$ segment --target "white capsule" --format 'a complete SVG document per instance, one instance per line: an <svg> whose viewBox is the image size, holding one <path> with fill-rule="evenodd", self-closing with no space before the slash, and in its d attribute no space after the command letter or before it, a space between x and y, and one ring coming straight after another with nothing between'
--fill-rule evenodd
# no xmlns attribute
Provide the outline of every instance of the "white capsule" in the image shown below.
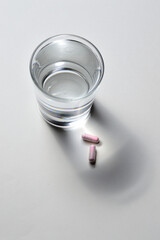
<svg viewBox="0 0 160 240"><path fill-rule="evenodd" d="M88 134L82 134L82 138L85 142L86 141L93 143L99 143L99 138L97 136L93 136Z"/></svg>

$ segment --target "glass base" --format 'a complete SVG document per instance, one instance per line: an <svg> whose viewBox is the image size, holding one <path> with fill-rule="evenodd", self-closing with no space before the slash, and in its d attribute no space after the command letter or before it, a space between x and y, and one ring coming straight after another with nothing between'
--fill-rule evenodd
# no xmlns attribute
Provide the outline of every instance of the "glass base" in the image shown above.
<svg viewBox="0 0 160 240"><path fill-rule="evenodd" d="M44 120L49 124L55 127L66 129L72 128L76 128L80 127L85 124L85 123L88 119L90 116L90 111L87 111L84 115L73 120L68 120L70 119L63 121L62 120L62 119L59 121L58 122L56 118L56 120L52 118L53 119L49 118L41 112L41 114Z"/></svg>
<svg viewBox="0 0 160 240"><path fill-rule="evenodd" d="M83 117L76 119L73 121L56 121L53 119L45 118L47 117L42 114L44 113L41 113L44 120L51 125L55 127L66 129L71 128L75 128L80 127L85 124L85 123L88 119L90 116L90 112L87 112Z"/></svg>
<svg viewBox="0 0 160 240"><path fill-rule="evenodd" d="M39 108L42 115L46 122L56 127L63 128L70 128L80 126L84 124L85 122L89 117L90 112L93 102L94 101L90 101L89 103L78 108L56 108L52 106L42 104L42 102L39 102Z"/></svg>

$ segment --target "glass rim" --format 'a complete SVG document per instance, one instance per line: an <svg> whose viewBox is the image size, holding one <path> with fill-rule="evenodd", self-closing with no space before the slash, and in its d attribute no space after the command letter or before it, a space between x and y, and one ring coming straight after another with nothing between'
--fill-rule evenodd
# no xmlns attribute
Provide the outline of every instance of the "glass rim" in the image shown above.
<svg viewBox="0 0 160 240"><path fill-rule="evenodd" d="M104 73L104 61L102 56L96 46L86 39L77 35L71 34L60 34L50 37L43 41L36 47L31 56L30 62L29 64L30 74L35 85L43 94L52 99L57 101L72 102L84 99L90 96L96 89L99 85L103 77ZM93 53L97 58L101 66L101 73L96 83L90 92L86 94L86 95L76 99L64 99L60 97L54 96L44 91L43 88L40 87L35 78L32 70L33 60L37 53L45 47L51 43L56 41L57 40L61 40L64 39L69 39L74 41L74 40L87 46Z"/></svg>

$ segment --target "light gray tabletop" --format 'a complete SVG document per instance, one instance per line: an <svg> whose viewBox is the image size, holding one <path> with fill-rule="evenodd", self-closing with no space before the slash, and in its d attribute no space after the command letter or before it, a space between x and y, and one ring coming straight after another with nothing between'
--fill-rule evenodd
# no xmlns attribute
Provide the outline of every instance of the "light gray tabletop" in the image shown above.
<svg viewBox="0 0 160 240"><path fill-rule="evenodd" d="M0 112L0 240L128 240L160 240L160 234L160 13L160 1L142 0L129 1L125 0L97 0L93 1L85 0L78 1L68 0L48 0L42 1L30 0L26 1L14 0L16 1L7 0L0 3L0 69L1 75ZM63 131L50 126L43 120L39 112L29 71L29 61L34 48L42 41L49 37L61 33L69 33L79 35L86 38L95 44L101 52L105 62L105 75L97 93L95 102L90 118L84 126L71 131ZM88 158L89 144L82 141L81 136L85 132L100 136L101 143L97 147L97 163L94 168L89 165Z"/></svg>

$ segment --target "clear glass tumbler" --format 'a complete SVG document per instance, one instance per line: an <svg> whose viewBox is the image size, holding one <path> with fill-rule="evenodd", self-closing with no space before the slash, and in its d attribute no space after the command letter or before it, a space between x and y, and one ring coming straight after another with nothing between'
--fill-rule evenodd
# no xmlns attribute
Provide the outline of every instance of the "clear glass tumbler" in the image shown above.
<svg viewBox="0 0 160 240"><path fill-rule="evenodd" d="M68 35L60 35L54 36L42 42L35 50L32 55L30 63L30 70L31 76L35 85L36 95L42 115L47 122L55 126L64 128L73 126L77 124L82 120L88 117L94 99L95 91L99 85L102 79L104 71L104 63L101 54L94 45L87 40L81 37L73 35Z"/></svg>

